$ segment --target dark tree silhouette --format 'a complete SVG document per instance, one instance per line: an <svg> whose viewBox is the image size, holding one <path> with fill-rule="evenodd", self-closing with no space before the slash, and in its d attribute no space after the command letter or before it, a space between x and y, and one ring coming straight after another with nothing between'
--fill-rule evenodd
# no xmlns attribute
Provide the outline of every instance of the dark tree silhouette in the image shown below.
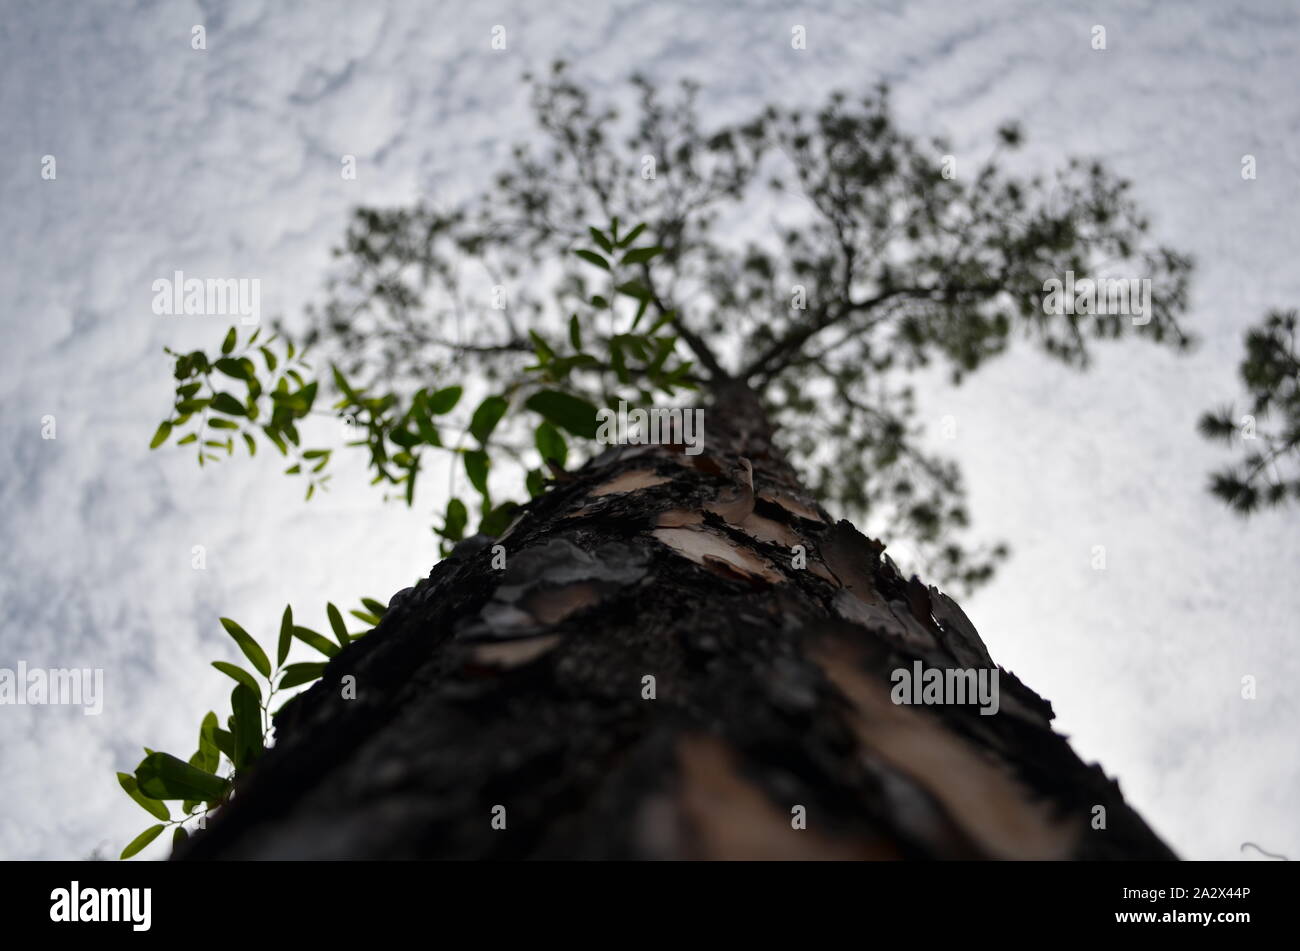
<svg viewBox="0 0 1300 951"><path fill-rule="evenodd" d="M1016 125L1000 128L997 149L985 160L944 161L952 149L943 139L921 140L898 127L884 86L853 98L837 94L813 114L771 107L745 121L704 131L695 110L695 86L686 82L670 102L645 79L633 79L638 112L630 123L601 107L559 65L532 95L544 144L515 149L512 163L478 199L448 211L428 207L358 210L341 251L346 264L309 337L364 382L412 390L467 365L507 378L534 356L528 330L561 329L569 314L591 305L590 272L553 273L595 221L640 221L665 253L632 269L686 346L702 381L735 377L756 389L810 492L868 529L906 540L919 554L913 567L942 582L970 588L989 578L1006 547L963 543L969 519L959 469L923 447L908 372L940 360L958 381L1022 336L1071 367L1087 366L1090 340L1136 334L1183 349L1191 343L1176 319L1186 306L1190 259L1147 240L1148 222L1127 194L1130 186L1096 162L1076 160L1052 174L1017 177L999 169L999 158L1021 145ZM1083 276L1102 268L1150 279L1155 292L1148 322L1047 314L1042 305L1044 280L1071 270ZM736 239L737 223L761 215L773 221L762 242ZM507 292L507 307L495 310L491 286Z"/></svg>
<svg viewBox="0 0 1300 951"><path fill-rule="evenodd" d="M1212 475L1209 489L1229 507L1242 515L1300 500L1300 354L1296 340L1297 311L1273 311L1245 333L1244 355L1238 371L1247 393L1249 411L1241 416L1231 404L1203 415L1198 424L1204 437L1230 445L1240 440L1246 454L1239 464L1227 466Z"/></svg>

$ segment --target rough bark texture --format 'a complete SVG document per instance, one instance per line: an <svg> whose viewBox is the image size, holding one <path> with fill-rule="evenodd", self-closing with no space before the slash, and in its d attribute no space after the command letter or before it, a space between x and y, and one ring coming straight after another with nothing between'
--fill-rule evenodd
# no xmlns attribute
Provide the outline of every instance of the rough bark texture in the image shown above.
<svg viewBox="0 0 1300 951"><path fill-rule="evenodd" d="M975 706L907 706L890 702L891 672L900 667L993 668L985 646L959 607L935 589L900 576L877 543L805 497L791 468L773 447L758 401L745 389L723 387L709 416L705 453L690 457L674 446L614 447L533 502L499 541L507 553L505 570L493 569L493 541L469 539L415 588L397 593L380 627L338 654L320 682L286 707L276 721L276 745L240 784L235 798L177 853L177 858L1054 858L1174 858L1097 766L1084 765L1051 726L1051 706L1007 671L1000 672L1000 712L984 717ZM356 676L357 699L342 700L344 675ZM493 828L495 806L505 806L505 829ZM1105 808L1105 829L1092 828L1097 805ZM654 677L655 698L646 700L646 676Z"/></svg>

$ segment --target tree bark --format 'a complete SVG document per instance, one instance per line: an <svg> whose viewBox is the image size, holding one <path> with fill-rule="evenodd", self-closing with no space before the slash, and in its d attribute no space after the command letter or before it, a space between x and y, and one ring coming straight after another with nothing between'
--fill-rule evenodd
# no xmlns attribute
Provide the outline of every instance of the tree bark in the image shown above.
<svg viewBox="0 0 1300 951"><path fill-rule="evenodd" d="M999 711L984 716L974 704L907 705L890 699L894 670L997 670L962 609L935 588L899 575L880 543L831 518L805 491L776 447L758 399L739 383L716 389L703 453L688 456L679 445L612 447L529 504L501 539L464 541L417 586L396 594L380 626L332 659L321 681L287 705L276 719L276 743L240 782L232 800L175 853L178 859L618 858L992 858L1169 859L1174 857L1098 767L1083 764L1051 726L1052 707L1010 673L999 671Z"/></svg>

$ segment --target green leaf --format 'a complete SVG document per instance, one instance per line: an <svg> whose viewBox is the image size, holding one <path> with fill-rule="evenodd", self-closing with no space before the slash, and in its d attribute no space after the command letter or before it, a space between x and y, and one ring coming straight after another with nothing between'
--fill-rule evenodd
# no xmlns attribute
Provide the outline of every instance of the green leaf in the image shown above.
<svg viewBox="0 0 1300 951"><path fill-rule="evenodd" d="M252 375L249 371L248 364L245 360L228 357L216 361L215 366L217 370L232 378L243 381L250 379Z"/></svg>
<svg viewBox="0 0 1300 951"><path fill-rule="evenodd" d="M602 250L609 254L613 253L614 247L601 231L593 226L589 226L589 232L593 239Z"/></svg>
<svg viewBox="0 0 1300 951"><path fill-rule="evenodd" d="M478 440L480 444L485 444L493 431L505 413L508 407L507 401L498 396L490 396L484 399L474 413L469 428L470 433Z"/></svg>
<svg viewBox="0 0 1300 951"><path fill-rule="evenodd" d="M451 411L459 400L462 394L462 386L451 386L433 392L427 397L426 402L429 412L434 415L441 415Z"/></svg>
<svg viewBox="0 0 1300 951"><path fill-rule="evenodd" d="M362 596L361 600L364 606L371 612L377 616L382 618L387 612L389 606L375 599Z"/></svg>
<svg viewBox="0 0 1300 951"><path fill-rule="evenodd" d="M578 249L573 252L582 259L607 271L612 270L607 260L599 254L585 249Z"/></svg>
<svg viewBox="0 0 1300 951"><path fill-rule="evenodd" d="M344 622L340 612L333 603L327 603L327 614L330 625L335 635L341 646L347 646L350 639Z"/></svg>
<svg viewBox="0 0 1300 951"><path fill-rule="evenodd" d="M233 664L216 660L212 666L231 677L239 683L248 687L256 696L260 697L261 691L258 682L252 674Z"/></svg>
<svg viewBox="0 0 1300 951"><path fill-rule="evenodd" d="M494 508L482 517L479 527L479 533L493 537L497 537L504 533L509 526L518 507L518 503L507 501Z"/></svg>
<svg viewBox="0 0 1300 951"><path fill-rule="evenodd" d="M212 397L211 408L228 415L241 416L247 416L246 406L229 393L221 392Z"/></svg>
<svg viewBox="0 0 1300 951"><path fill-rule="evenodd" d="M563 469L567 459L567 444L563 436L557 428L549 422L544 420L535 429L535 443L538 450L544 460L551 460Z"/></svg>
<svg viewBox="0 0 1300 951"><path fill-rule="evenodd" d="M233 736L229 731L215 727L212 732L212 740L220 752L224 754L233 764L235 752Z"/></svg>
<svg viewBox="0 0 1300 951"><path fill-rule="evenodd" d="M487 483L489 460L487 453L480 451L465 451L464 456L464 463L467 475L471 483L478 492L485 497L488 493Z"/></svg>
<svg viewBox="0 0 1300 951"><path fill-rule="evenodd" d="M215 732L218 728L218 721L214 712L209 711L205 716L201 724L199 739L199 753L203 761L200 767L211 773L216 773L220 763L220 751L214 739Z"/></svg>
<svg viewBox="0 0 1300 951"><path fill-rule="evenodd" d="M350 614L356 618L373 627L378 625L381 620L380 618L362 611L356 610L350 610Z"/></svg>
<svg viewBox="0 0 1300 951"><path fill-rule="evenodd" d="M175 828L173 836L173 850L188 839L188 834L186 830L183 826L178 825Z"/></svg>
<svg viewBox="0 0 1300 951"><path fill-rule="evenodd" d="M641 264L664 252L663 247L651 247L634 249L626 253L622 259L621 264L630 265Z"/></svg>
<svg viewBox="0 0 1300 951"><path fill-rule="evenodd" d="M619 285L615 288L618 292L638 300L650 301L654 296L650 289L638 281L629 281Z"/></svg>
<svg viewBox="0 0 1300 951"><path fill-rule="evenodd" d="M231 693L233 729L232 730L235 757L231 758L237 772L249 765L262 751L262 732L261 709L258 697L246 685L240 684ZM203 797L209 800L213 797Z"/></svg>
<svg viewBox="0 0 1300 951"><path fill-rule="evenodd" d="M643 223L637 225L617 243L620 248L628 248L644 230L646 225Z"/></svg>
<svg viewBox="0 0 1300 951"><path fill-rule="evenodd" d="M350 404L358 401L358 394L350 385L341 371L335 366L331 365L334 383Z"/></svg>
<svg viewBox="0 0 1300 951"><path fill-rule="evenodd" d="M427 400L428 394L422 390L416 393L412 406L405 419L414 423L419 434L419 438L429 445L437 447L442 445L438 430L432 423L432 418L428 408Z"/></svg>
<svg viewBox="0 0 1300 951"><path fill-rule="evenodd" d="M655 354L647 366L646 370L652 377L661 370L666 360L673 350L676 343L676 338L671 336L657 338Z"/></svg>
<svg viewBox="0 0 1300 951"><path fill-rule="evenodd" d="M155 839L164 830L164 825L158 823L148 828L129 843L123 850L120 856L121 861L130 858L138 853Z"/></svg>
<svg viewBox="0 0 1300 951"><path fill-rule="evenodd" d="M177 443L178 446L185 445L195 442L198 438L197 433L191 433L181 438Z"/></svg>
<svg viewBox="0 0 1300 951"><path fill-rule="evenodd" d="M555 352L545 340L535 331L530 329L529 334L540 363L544 365L555 359Z"/></svg>
<svg viewBox="0 0 1300 951"><path fill-rule="evenodd" d="M326 666L326 662L312 662L308 663L296 663L286 667L279 685L279 689L287 689L311 682L320 678Z"/></svg>
<svg viewBox="0 0 1300 951"><path fill-rule="evenodd" d="M275 445L282 455L287 455L288 450L285 442L276 429L269 425L264 425L262 429L267 438Z"/></svg>
<svg viewBox="0 0 1300 951"><path fill-rule="evenodd" d="M221 349L223 354L228 354L232 352L237 342L237 337L236 330L233 326L229 330L223 341Z"/></svg>
<svg viewBox="0 0 1300 951"><path fill-rule="evenodd" d="M444 525L441 535L454 542L463 539L468 517L466 505L458 498L449 499L444 520Z"/></svg>
<svg viewBox="0 0 1300 951"><path fill-rule="evenodd" d="M277 666L282 665L289 654L291 645L293 624L292 608L287 604L282 615L277 652Z"/></svg>
<svg viewBox="0 0 1300 951"><path fill-rule="evenodd" d="M610 361L619 382L625 385L630 382L630 375L627 368L623 350L625 341L624 336L615 336L610 341Z"/></svg>
<svg viewBox="0 0 1300 951"><path fill-rule="evenodd" d="M553 390L542 390L532 395L526 402L526 407L540 414L544 419L565 430L581 437L591 439L595 438L597 431L596 407L584 399L561 391Z"/></svg>
<svg viewBox="0 0 1300 951"><path fill-rule="evenodd" d="M310 410L314 402L318 389L318 382L314 380L301 388L295 396L295 402L302 404L302 408L298 412L298 416L305 416Z"/></svg>
<svg viewBox="0 0 1300 951"><path fill-rule="evenodd" d="M263 649L257 643L238 623L231 619L223 617L219 619L225 629L237 643L247 658L264 677L270 677L271 665Z"/></svg>
<svg viewBox="0 0 1300 951"><path fill-rule="evenodd" d="M580 325L576 313L571 316L569 323L569 337L571 345L576 352L581 352L582 348L582 342Z"/></svg>
<svg viewBox="0 0 1300 951"><path fill-rule="evenodd" d="M120 785L130 798L156 818L166 821L170 819L169 811L164 803L157 799L146 797L139 790L137 782L133 775L122 772L116 773Z"/></svg>
<svg viewBox="0 0 1300 951"><path fill-rule="evenodd" d="M168 421L162 421L159 425L150 443L150 449L155 449L162 445L168 438L172 430L172 424Z"/></svg>
<svg viewBox="0 0 1300 951"><path fill-rule="evenodd" d="M135 777L141 793L156 799L177 800L192 799L211 802L222 797L229 787L229 781L200 769L167 753L156 752L146 756L136 768ZM236 687L237 691L246 688Z"/></svg>
<svg viewBox="0 0 1300 951"><path fill-rule="evenodd" d="M530 498L535 498L545 492L545 480L541 471L537 469L531 469L527 472L526 481L526 487L529 494Z"/></svg>
<svg viewBox="0 0 1300 951"><path fill-rule="evenodd" d="M308 628L294 625L292 634L327 657L334 657L341 648L317 632Z"/></svg>

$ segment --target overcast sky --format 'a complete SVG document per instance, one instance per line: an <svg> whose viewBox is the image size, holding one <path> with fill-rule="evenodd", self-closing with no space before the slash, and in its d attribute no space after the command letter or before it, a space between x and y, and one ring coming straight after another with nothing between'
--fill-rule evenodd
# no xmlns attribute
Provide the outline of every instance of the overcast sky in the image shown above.
<svg viewBox="0 0 1300 951"><path fill-rule="evenodd" d="M226 613L267 639L287 601L306 624L323 625L323 602L388 595L426 573L437 555L427 516L383 504L359 471L340 466L335 492L308 503L267 454L200 472L188 453L146 450L171 396L165 346L216 348L228 320L154 316L151 282L172 272L259 277L263 314L296 320L319 291L352 206L453 197L484 185L512 142L531 134L521 73L562 56L600 87L638 68L657 80L698 79L705 117L735 119L770 100L816 104L831 89L891 80L902 123L921 134L947 133L958 155L983 156L998 122L1018 117L1030 136L1024 159L1050 170L1072 154L1097 155L1133 180L1158 237L1198 258L1189 325L1205 342L1187 359L1136 341L1103 348L1091 373L1073 374L1025 349L991 364L957 390L938 383L924 393L924 422L955 416L958 438L941 445L965 466L977 532L1010 541L1015 553L994 584L962 602L997 661L1052 701L1080 756L1101 763L1154 828L1187 858L1239 858L1244 840L1300 858L1300 664L1295 647L1300 613L1300 513L1292 509L1242 524L1204 493L1206 472L1226 459L1193 432L1199 411L1235 396L1241 332L1271 306L1300 306L1300 96L1300 9L1289 3L1068 4L902 0L893 3L523 2L510 3L82 2L5 0L0 22L0 405L0 666L103 667L106 705L98 718L67 707L0 707L0 858L74 858L117 851L150 820L119 791L113 771L133 769L144 745L188 755L203 711L227 704L228 684L207 662L236 656L215 618ZM357 180L340 179L342 154L358 156ZM807 50L790 50L791 26L806 26ZM1258 180L1240 178L1245 153L1257 156ZM1258 699L1241 699L1242 676L1258 678ZM490 31L505 25L507 50L490 50ZM206 26L207 50L190 48L193 25ZM1092 26L1106 26L1107 50L1091 49ZM1093 545L1106 546L1107 570L1091 567ZM57 178L42 180L42 156L56 156ZM206 571L191 567L194 545L207 550ZM45 416L55 417L56 439L41 438Z"/></svg>

